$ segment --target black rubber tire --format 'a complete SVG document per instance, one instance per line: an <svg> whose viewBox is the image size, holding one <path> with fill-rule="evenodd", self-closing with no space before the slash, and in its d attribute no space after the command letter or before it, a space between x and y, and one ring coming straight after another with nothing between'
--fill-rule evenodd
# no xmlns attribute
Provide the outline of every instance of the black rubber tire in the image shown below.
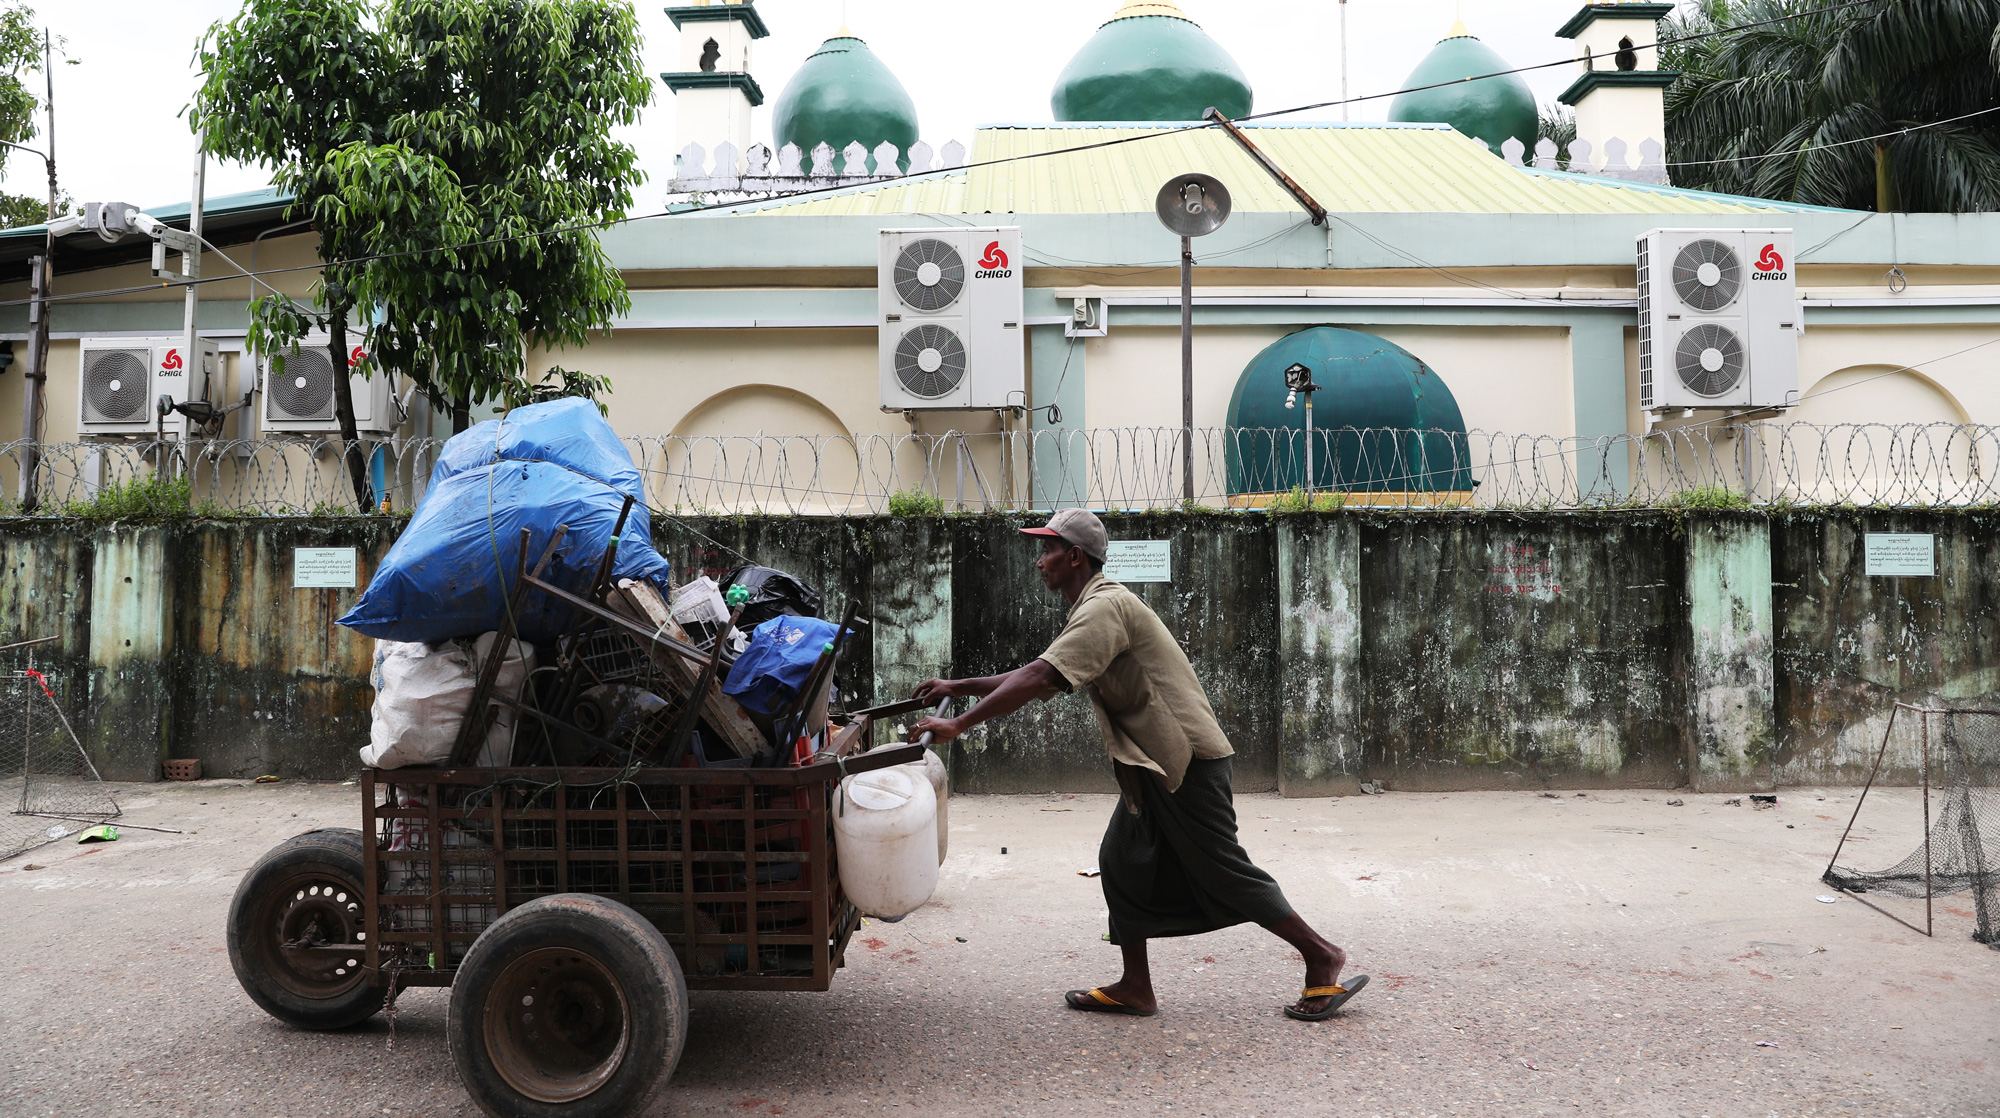
<svg viewBox="0 0 2000 1118"><path fill-rule="evenodd" d="M464 1088L484 1113L500 1118L594 1118L642 1113L666 1086L683 1051L689 1012L685 980L676 957L658 929L631 908L599 895L572 893L539 898L509 911L485 930L468 951L453 979L446 1036Z"/></svg>
<svg viewBox="0 0 2000 1118"><path fill-rule="evenodd" d="M363 943L363 840L358 830L322 829L297 836L268 851L238 884L228 915L227 944L232 967L243 989L256 1004L277 1019L304 1029L329 1030L351 1026L372 1017L385 1003L386 988L369 984L360 959L328 961L289 955L281 946L317 923L319 938L328 943Z"/></svg>

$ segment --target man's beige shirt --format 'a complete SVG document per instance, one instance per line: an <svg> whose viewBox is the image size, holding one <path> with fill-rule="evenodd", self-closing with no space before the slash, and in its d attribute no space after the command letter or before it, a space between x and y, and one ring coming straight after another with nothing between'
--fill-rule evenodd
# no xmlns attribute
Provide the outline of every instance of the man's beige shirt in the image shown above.
<svg viewBox="0 0 2000 1118"><path fill-rule="evenodd" d="M1169 791L1179 788L1191 759L1212 759L1234 755L1185 653L1157 615L1127 588L1098 574L1085 586L1060 633L1040 658L1054 667L1071 690L1087 686L1109 753L1115 761L1151 769L1162 776Z"/></svg>

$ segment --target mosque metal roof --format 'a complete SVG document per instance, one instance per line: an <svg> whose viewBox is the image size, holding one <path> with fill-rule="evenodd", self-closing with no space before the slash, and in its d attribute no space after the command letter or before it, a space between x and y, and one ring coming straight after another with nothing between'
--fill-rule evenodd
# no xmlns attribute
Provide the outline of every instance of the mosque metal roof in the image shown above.
<svg viewBox="0 0 2000 1118"><path fill-rule="evenodd" d="M794 200L777 199L718 210L792 216L1039 213L1050 214L1151 212L1160 183L1187 171L1207 172L1226 182L1238 212L1295 212L1298 204L1219 129L1209 126L1183 124L1073 122L980 127L967 166L892 182L868 184ZM1515 166L1446 125L1422 123L1249 123L1258 145L1331 212L1397 213L1607 214L1626 213L1718 214L1832 212L1824 208Z"/></svg>

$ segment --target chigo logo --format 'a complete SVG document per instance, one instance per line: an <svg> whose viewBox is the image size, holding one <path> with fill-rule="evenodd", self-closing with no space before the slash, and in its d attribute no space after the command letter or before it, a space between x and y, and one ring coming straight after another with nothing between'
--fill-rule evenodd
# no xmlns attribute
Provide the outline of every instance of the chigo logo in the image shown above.
<svg viewBox="0 0 2000 1118"><path fill-rule="evenodd" d="M1750 277L1754 280L1783 280L1788 278L1782 255L1776 251L1775 244L1767 244L1763 248L1754 266L1758 270Z"/></svg>
<svg viewBox="0 0 2000 1118"><path fill-rule="evenodd" d="M170 375L178 374L183 368L183 362L178 349L169 349L161 361L160 368L162 373Z"/></svg>
<svg viewBox="0 0 2000 1118"><path fill-rule="evenodd" d="M983 257L977 262L980 270L974 271L974 278L1007 278L1011 276L1008 258L997 240L987 244Z"/></svg>

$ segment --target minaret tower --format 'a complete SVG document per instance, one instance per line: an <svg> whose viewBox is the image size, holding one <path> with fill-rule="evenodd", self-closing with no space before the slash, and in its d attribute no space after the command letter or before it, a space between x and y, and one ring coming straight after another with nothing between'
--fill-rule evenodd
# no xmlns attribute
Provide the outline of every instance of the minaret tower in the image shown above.
<svg viewBox="0 0 2000 1118"><path fill-rule="evenodd" d="M677 146L696 143L711 151L725 141L733 145L740 159L751 143L751 110L763 102L763 92L749 71L752 41L769 36L769 31L750 0L692 0L688 6L667 7L666 13L681 33L681 70L660 75L676 98Z"/></svg>
<svg viewBox="0 0 2000 1118"><path fill-rule="evenodd" d="M1624 140L1630 161L1636 164L1641 143L1651 139L1665 152L1664 91L1680 74L1658 69L1658 21L1674 11L1673 3L1626 2L1589 2L1556 33L1578 42L1578 77L1557 99L1575 108L1576 136L1592 145L1591 167L1579 169L1595 172L1603 168L1606 143L1613 138Z"/></svg>

